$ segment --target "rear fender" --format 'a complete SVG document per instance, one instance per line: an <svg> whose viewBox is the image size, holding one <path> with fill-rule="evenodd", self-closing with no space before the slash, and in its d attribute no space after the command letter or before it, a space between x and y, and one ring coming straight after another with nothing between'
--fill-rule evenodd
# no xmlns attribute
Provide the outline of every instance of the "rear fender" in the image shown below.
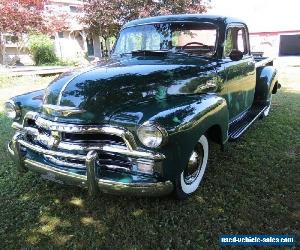
<svg viewBox="0 0 300 250"><path fill-rule="evenodd" d="M278 77L277 70L272 66L266 66L257 69L256 85L255 92L254 101L257 103L261 103L266 104L269 102L271 94L276 92L278 85Z"/></svg>

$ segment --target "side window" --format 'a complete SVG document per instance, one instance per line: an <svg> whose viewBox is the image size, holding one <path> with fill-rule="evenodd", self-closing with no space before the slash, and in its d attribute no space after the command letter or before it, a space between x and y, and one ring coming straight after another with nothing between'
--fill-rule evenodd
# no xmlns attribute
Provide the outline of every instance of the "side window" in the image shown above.
<svg viewBox="0 0 300 250"><path fill-rule="evenodd" d="M224 51L224 56L227 57L228 57L232 50L238 50L242 52L243 52L244 56L246 54L248 54L248 50L246 33L245 28L241 27L231 27L227 29L226 36Z"/></svg>
<svg viewBox="0 0 300 250"><path fill-rule="evenodd" d="M224 51L224 55L225 57L229 57L229 56L231 52L234 48L233 41L233 28L229 28L226 33L226 37Z"/></svg>
<svg viewBox="0 0 300 250"><path fill-rule="evenodd" d="M240 28L239 30L238 28L237 35L237 42L238 50L240 50L244 54L248 54L247 43L247 41L246 32L244 28Z"/></svg>

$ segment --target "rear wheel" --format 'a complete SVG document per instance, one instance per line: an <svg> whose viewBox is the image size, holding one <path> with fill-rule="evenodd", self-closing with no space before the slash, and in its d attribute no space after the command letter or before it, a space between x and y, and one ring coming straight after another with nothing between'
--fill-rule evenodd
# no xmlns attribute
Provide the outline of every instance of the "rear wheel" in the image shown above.
<svg viewBox="0 0 300 250"><path fill-rule="evenodd" d="M188 197L196 191L200 184L202 180L208 163L209 147L208 141L206 136L202 135L198 141L198 142L190 156L189 161L186 167L177 179L176 184L176 196L180 199L184 199Z"/></svg>

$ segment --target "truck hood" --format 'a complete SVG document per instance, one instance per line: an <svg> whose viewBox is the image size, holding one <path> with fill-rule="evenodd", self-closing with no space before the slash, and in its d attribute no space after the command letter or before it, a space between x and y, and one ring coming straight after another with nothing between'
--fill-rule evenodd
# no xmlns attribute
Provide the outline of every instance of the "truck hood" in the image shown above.
<svg viewBox="0 0 300 250"><path fill-rule="evenodd" d="M43 115L52 120L64 122L97 124L107 122L113 114L121 110L125 107L138 105L144 103L158 102L171 96L200 93L215 90L216 86L211 84L211 80L215 75L215 69L214 64L209 60L197 57L178 56L172 58L128 57L121 59L112 59L100 62L99 65L83 69L77 69L73 71L65 73L53 81L46 89L43 102ZM65 109L71 112L58 112Z"/></svg>

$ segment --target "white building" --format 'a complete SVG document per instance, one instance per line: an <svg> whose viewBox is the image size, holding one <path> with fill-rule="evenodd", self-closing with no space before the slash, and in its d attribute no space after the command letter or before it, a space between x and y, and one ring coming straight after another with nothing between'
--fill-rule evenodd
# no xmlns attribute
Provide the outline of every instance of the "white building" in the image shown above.
<svg viewBox="0 0 300 250"><path fill-rule="evenodd" d="M300 1L292 0L279 1L269 0L252 0L248 1L234 0L211 0L211 8L208 13L213 14L218 14L226 16L231 16L239 18L243 20L247 23L249 29L250 35L251 51L257 51L264 52L264 55L269 56L277 56L300 55L300 28L299 17Z"/></svg>
<svg viewBox="0 0 300 250"><path fill-rule="evenodd" d="M83 2L76 0L48 0L45 6L45 10L66 13L70 16L69 21L70 25L69 29L62 32L58 32L55 36L55 41L56 53L58 57L65 59L75 59L79 57L89 56L90 57L101 57L101 50L103 47L98 36L93 36L87 33L84 28L82 24L80 24L79 19L84 14L82 13L83 7Z"/></svg>
<svg viewBox="0 0 300 250"><path fill-rule="evenodd" d="M75 0L47 0L45 3L45 12L55 11L55 13L64 13L69 15L68 22L70 25L68 29L53 35L55 45L55 49L57 57L63 59L76 60L80 60L87 57L91 59L102 56L103 52L104 43L99 36L91 35L86 32L83 26L79 21L79 19L83 14L83 1ZM10 34L4 34L3 39L5 43L5 63L12 63L16 61L16 57L18 54L22 64L34 64L29 54L25 44L19 52L17 50L18 47L14 40L14 36Z"/></svg>

